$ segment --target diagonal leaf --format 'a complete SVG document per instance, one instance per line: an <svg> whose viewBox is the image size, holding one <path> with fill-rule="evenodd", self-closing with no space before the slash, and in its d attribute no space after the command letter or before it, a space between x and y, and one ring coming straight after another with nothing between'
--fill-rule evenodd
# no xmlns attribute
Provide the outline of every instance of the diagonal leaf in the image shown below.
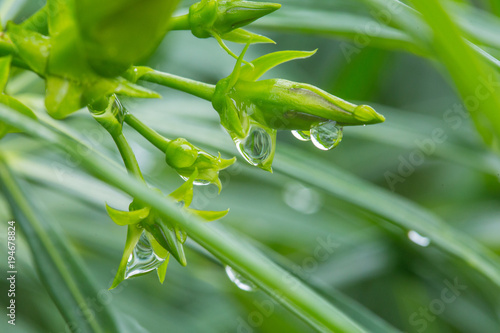
<svg viewBox="0 0 500 333"><path fill-rule="evenodd" d="M99 311L88 300L89 295L94 295L98 299L96 289L91 282L79 258L56 227L44 221L39 212L34 212L34 202L27 197L28 190L21 185L7 165L0 161L0 182L11 207L15 220L20 226L29 242L35 265L42 281L57 307L70 327L77 327L82 330L93 332L119 332L114 316L108 306L98 301ZM81 316L82 312L89 316Z"/></svg>
<svg viewBox="0 0 500 333"><path fill-rule="evenodd" d="M246 81L255 81L268 71L278 65L288 61L307 58L315 54L316 50L312 51L280 51L264 55L252 61L251 63L253 66L247 64L241 68L240 79Z"/></svg>

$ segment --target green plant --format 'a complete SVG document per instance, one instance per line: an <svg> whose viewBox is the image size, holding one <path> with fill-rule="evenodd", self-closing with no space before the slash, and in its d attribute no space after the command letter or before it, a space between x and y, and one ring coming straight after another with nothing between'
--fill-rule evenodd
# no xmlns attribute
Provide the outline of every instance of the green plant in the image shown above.
<svg viewBox="0 0 500 333"><path fill-rule="evenodd" d="M385 230L398 240L401 234L421 246L433 245L460 274L468 275L468 285L482 280L495 290L500 287L500 266L496 255L463 232L410 201L346 173L326 161L326 157L277 142L277 132L284 130L322 150L335 149L342 139L344 127L383 123L386 118L369 106L353 104L312 85L286 79L258 79L279 64L312 56L316 51L273 51L248 62L243 59L255 43L269 43L273 40L243 29L248 23L268 29L338 36L354 40L354 45L339 44L346 58L354 61L339 80L335 93L348 99L371 99L361 91L345 88L359 85L359 78L372 80L378 75L371 55L365 69L363 57L375 47L400 49L440 61L448 71L470 113L479 134L492 149L476 153L453 142L451 147L438 149L440 156L491 175L497 173L498 124L497 41L468 26L458 27L452 18L486 15L465 4L424 1L409 5L393 0L368 0L356 3L357 9L338 16L338 22L331 19L337 8L350 7L341 1L327 2L312 1L311 9L299 2L281 10L278 4L241 1L204 0L189 6L188 14L171 17L178 1L126 0L103 3L92 0L48 0L46 5L21 22L8 22L0 38L0 86L5 93L0 97L0 137L7 134L0 161L0 177L4 196L31 249L39 274L70 330L105 332L140 330L125 323L122 316L100 299L95 306L84 297L101 293L86 277L85 269L68 239L37 210L30 188L21 177L52 187L57 183L45 168L57 169L52 151L55 146L67 154L66 161L90 174L89 185L101 181L130 196L114 205L115 192L98 199L84 189L63 182L59 186L99 208L101 221L104 207L114 223L127 229L125 248L110 287L118 289L132 277L155 271L163 284L170 255L183 267L192 256L197 263L212 258L226 266L230 278L245 289L257 287L317 331L354 332L371 331L392 332L409 324L385 315L390 325L359 304L303 275L276 252L287 253L301 239L274 225L274 239L264 248L231 229L221 226L231 215L219 222L205 223L226 216L231 201L224 202L222 210L208 209L196 201L215 197L196 190L196 185L216 185L219 194L237 158L221 158L237 149L247 163L268 171L278 170L266 186L275 186L279 179L296 179L327 194L345 219L364 226L375 224L378 231L366 234L369 241L378 240L377 232ZM164 37L182 33L169 30L190 30L196 38L213 37L236 64L229 75L212 85L157 70L143 64L157 49ZM210 102L234 145L227 139L217 137L212 119L197 127L171 110L156 110L149 126L136 110L135 98L158 98L160 89L150 83L183 91ZM153 181L141 168L129 139L140 136L159 152L162 174L170 169L185 181L180 185L172 176L166 183ZM32 72L45 81L44 104L49 117L36 106L39 100L31 95L11 93L14 86L28 87L39 79L25 79ZM96 144L84 141L78 122L95 129L98 123L109 135L116 148L112 149L102 139ZM432 129L432 146L446 141L432 122L409 115L406 123ZM411 145L408 128L381 127L399 139L388 140L397 145ZM385 142L381 133L363 126L353 136L371 135L375 143ZM391 187L406 180L404 175L385 172L383 177ZM246 44L238 57L222 40ZM299 217L289 217L304 236L311 232ZM483 293L480 306L494 308L496 303ZM39 144L49 155L31 159ZM128 175L113 159L117 149ZM250 209L250 216L258 214L250 202L236 204ZM368 36L368 44L357 45L358 36ZM253 180L268 176L248 170ZM409 314L410 329L421 324ZM29 142L23 149L16 148L15 141ZM76 112L86 106L92 117ZM377 33L366 29L368 24L377 24ZM490 16L488 22L497 29L500 24ZM353 249L364 244L363 239L352 242ZM204 250L186 242L189 236ZM403 274L395 284L407 285ZM278 208L275 197L269 196L268 201ZM398 116L382 107L384 115ZM307 220L313 230L321 225ZM408 302L398 296L398 302L408 307ZM253 186L241 184L242 193ZM348 156L355 161L362 151ZM289 330L308 330L307 325ZM288 330L283 322L278 329ZM89 117L98 122L87 124ZM208 150L221 151L215 156ZM273 214L271 209L261 214ZM264 229L256 229L259 236Z"/></svg>

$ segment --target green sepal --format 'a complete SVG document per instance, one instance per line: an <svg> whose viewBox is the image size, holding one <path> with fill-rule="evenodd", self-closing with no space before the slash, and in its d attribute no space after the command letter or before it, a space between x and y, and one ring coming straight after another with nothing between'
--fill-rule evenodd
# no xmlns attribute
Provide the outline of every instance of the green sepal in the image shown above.
<svg viewBox="0 0 500 333"><path fill-rule="evenodd" d="M11 22L8 22L7 29L10 38L15 47L20 58L29 66L31 70L43 77L47 71L48 61L51 50L51 40L47 37L39 33L21 28L21 27Z"/></svg>
<svg viewBox="0 0 500 333"><path fill-rule="evenodd" d="M159 280L160 283L163 284L165 279L166 274L169 261L170 258L170 254L168 253L166 257L163 259L165 259L163 263L157 268L157 273Z"/></svg>
<svg viewBox="0 0 500 333"><path fill-rule="evenodd" d="M189 212L196 215L200 217L207 222L214 221L219 219L222 218L228 214L229 210L230 209L228 209L224 211L205 211L192 209L188 209Z"/></svg>
<svg viewBox="0 0 500 333"><path fill-rule="evenodd" d="M134 249L142 234L143 230L137 227L137 225L129 225L127 231L127 235L126 242L123 254L118 269L111 286L109 289L113 289L119 285L125 278L126 271L128 260Z"/></svg>
<svg viewBox="0 0 500 333"><path fill-rule="evenodd" d="M178 202L183 202L185 207L189 207L192 201L193 197L193 184L194 180L198 177L198 170L196 167L194 171L191 175L182 185L171 193L170 192L169 197Z"/></svg>
<svg viewBox="0 0 500 333"><path fill-rule="evenodd" d="M18 25L24 29L29 30L40 33L40 34L48 36L49 35L48 28L48 7L49 6L45 5L35 13L27 19Z"/></svg>
<svg viewBox="0 0 500 333"><path fill-rule="evenodd" d="M182 244L177 239L174 227L164 222L162 218L156 217L153 224L149 224L145 223L144 228L155 238L157 242L171 254L182 266L186 266L187 262Z"/></svg>
<svg viewBox="0 0 500 333"><path fill-rule="evenodd" d="M277 44L273 40L267 37L239 28L220 35L221 38L228 41L243 44L250 42L251 44L264 43L268 43Z"/></svg>
<svg viewBox="0 0 500 333"><path fill-rule="evenodd" d="M115 224L120 225L120 226L131 225L137 224L148 217L150 212L150 207L145 207L141 209L129 211L123 211L115 209L111 207L106 204L106 209L108 214Z"/></svg>
<svg viewBox="0 0 500 333"><path fill-rule="evenodd" d="M268 71L273 68L285 62L298 59L302 59L307 58L315 54L317 50L312 51L280 51L264 55L256 59L251 62L252 65L246 65L242 67L240 72L239 79L243 81L255 81Z"/></svg>

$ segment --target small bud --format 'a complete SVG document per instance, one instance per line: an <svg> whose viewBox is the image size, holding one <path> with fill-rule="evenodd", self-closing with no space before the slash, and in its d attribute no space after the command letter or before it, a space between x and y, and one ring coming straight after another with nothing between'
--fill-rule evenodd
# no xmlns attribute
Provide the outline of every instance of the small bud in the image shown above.
<svg viewBox="0 0 500 333"><path fill-rule="evenodd" d="M193 35L199 38L206 38L211 36L215 33L221 36L234 30L249 24L262 17L273 12L282 6L279 4L258 2L246 1L230 1L204 0L192 5L189 10L189 22Z"/></svg>
<svg viewBox="0 0 500 333"><path fill-rule="evenodd" d="M212 183L216 185L221 189L221 184L218 177L219 171L228 167L235 162L235 158L227 160L220 157L220 153L218 157L211 155L196 147L183 138L178 138L168 143L166 151L165 150L167 164L176 170L182 178L187 179L197 170L197 177L194 183L199 185Z"/></svg>

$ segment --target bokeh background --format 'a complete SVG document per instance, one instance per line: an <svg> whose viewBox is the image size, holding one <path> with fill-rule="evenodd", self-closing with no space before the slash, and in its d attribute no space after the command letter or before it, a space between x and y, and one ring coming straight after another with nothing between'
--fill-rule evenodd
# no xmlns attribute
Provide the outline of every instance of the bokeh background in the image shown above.
<svg viewBox="0 0 500 333"><path fill-rule="evenodd" d="M415 234L383 217L341 193L345 182L350 182L376 204L380 190L388 210L399 208L401 200L417 210L407 212L410 220L417 212L427 212L498 255L500 250L500 157L483 143L468 116L449 112L462 103L442 63L419 54L401 36L380 34L360 44L366 22L375 22L365 2L348 0L287 0L280 11L253 24L248 30L264 33L278 44L251 46L245 59L252 59L269 52L292 49L318 51L315 56L282 65L265 75L310 83L347 100L371 105L388 119L384 124L345 129L343 142L331 152L319 151L309 142L299 142L288 132L279 132L275 172L271 174L245 164L208 102L168 88L145 84L163 94L161 100L122 100L127 110L168 138L183 137L214 154L220 151L224 157L239 156L236 165L220 173L224 188L219 196L214 186L196 188L194 208L220 210L231 208L228 216L216 223L235 232L235 237L247 238L274 260L288 269L334 303L341 299L358 311L368 311L399 330L407 332L496 332L500 331L499 289L475 271L465 258L451 256L433 244L425 234ZM172 259L164 285L160 285L154 273L128 280L112 292L107 292L121 257L127 230L114 224L106 214L105 203L125 209L131 199L86 174L62 153L45 144L21 135L10 135L0 142L1 151L10 156L13 170L24 179L41 217L64 235L84 263L90 280L95 282L97 293L87 297L105 299L133 332L310 332L314 331L258 289L250 292L239 289L227 276L223 266L192 241L187 242L188 267L183 268ZM146 65L160 70L213 84L230 73L235 62L211 39L197 39L187 31L171 31ZM37 275L23 231L18 232L17 326L9 328L4 317L0 322L1 332L66 332L65 323ZM127 127L126 132L148 181L168 193L183 182L165 163L163 155ZM64 121L95 148L120 161L110 138L83 109ZM43 109L43 80L21 71L10 82L8 91L38 110ZM19 21L44 4L38 1L4 0L0 9L3 23L9 17ZM11 215L4 198L0 195L0 220L4 226ZM442 291L457 283L461 286L452 301L444 302ZM455 2L489 11L489 1ZM318 249L325 242L335 243L332 252L318 258ZM5 305L6 279L0 279L2 309ZM500 31L487 26L484 33L500 36ZM500 27L495 14L487 14L494 27ZM184 13L191 2L184 1L178 11ZM0 247L7 247L3 229ZM443 140L432 140L437 130ZM242 46L229 44L238 53Z"/></svg>

